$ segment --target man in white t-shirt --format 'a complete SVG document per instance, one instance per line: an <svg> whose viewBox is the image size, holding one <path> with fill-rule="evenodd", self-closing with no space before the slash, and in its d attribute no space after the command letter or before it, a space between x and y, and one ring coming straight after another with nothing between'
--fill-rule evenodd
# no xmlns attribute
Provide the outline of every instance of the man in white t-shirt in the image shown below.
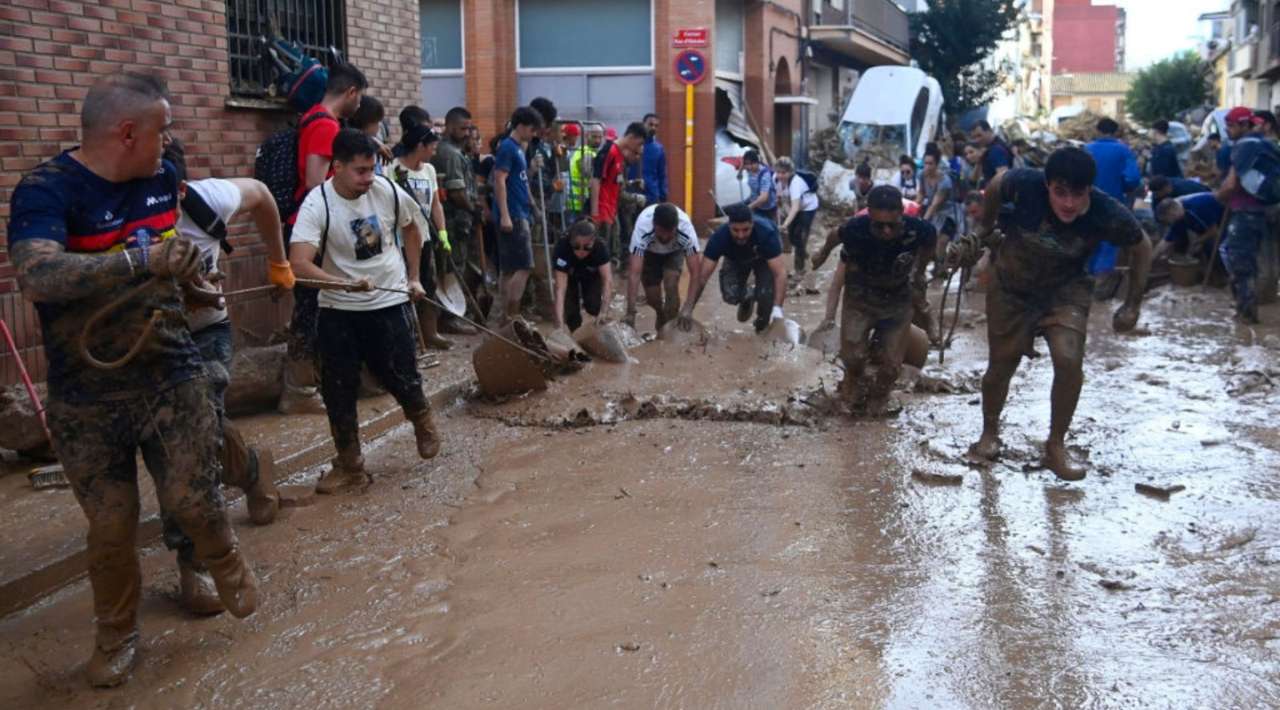
<svg viewBox="0 0 1280 710"><path fill-rule="evenodd" d="M241 433L226 416L225 401L233 354L233 337L228 311L221 299L208 300L194 306L192 297L187 298L187 324L203 361L221 428L221 483L243 489L251 521L261 526L274 521L279 507L279 495L274 484L274 460L271 452L248 447ZM227 241L227 225L240 213L249 213L266 247L268 281L282 289L291 290L295 279L286 257L279 213L268 187L255 179L208 179L182 183L179 190L181 210L177 228L180 237L191 240L198 248L205 263L205 273L217 273L220 254L231 249ZM208 572L194 558L194 545L168 511L161 510L165 546L177 551L180 576L180 602L190 613L203 615L220 613L225 610ZM180 156L172 156L181 175L186 172ZM220 293L221 285L202 284L201 288Z"/></svg>
<svg viewBox="0 0 1280 710"><path fill-rule="evenodd" d="M416 365L415 334L410 303L426 296L419 279L419 266L426 228L422 211L412 197L389 179L374 174L375 143L361 131L345 128L333 139L333 177L307 195L292 233L289 261L300 278L349 285L319 292L318 348L321 367L321 391L338 455L331 470L320 479L316 492L326 494L367 484L371 479L363 467L356 403L363 364L393 396L414 428L419 456L427 460L439 454L440 440Z"/></svg>
<svg viewBox="0 0 1280 710"><path fill-rule="evenodd" d="M798 174L792 160L787 157L780 157L775 164L775 170L780 191L790 196L786 216L779 229L787 238L793 248L795 271L798 275L804 272L807 255L807 243L811 226L819 207L819 200L816 193L802 176Z"/></svg>
<svg viewBox="0 0 1280 710"><path fill-rule="evenodd" d="M656 317L656 328L660 330L666 322L676 317L680 308L678 287L681 273L687 257L691 276L690 287L697 281L702 260L695 258L701 251L696 231L687 213L670 203L659 203L644 209L638 217L631 239L625 322L634 327L636 312L636 297L639 286L644 285L646 303L654 309Z"/></svg>

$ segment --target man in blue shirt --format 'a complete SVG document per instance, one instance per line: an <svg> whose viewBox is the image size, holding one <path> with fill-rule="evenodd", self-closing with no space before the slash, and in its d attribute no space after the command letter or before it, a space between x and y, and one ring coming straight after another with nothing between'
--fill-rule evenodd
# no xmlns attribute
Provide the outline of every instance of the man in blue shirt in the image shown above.
<svg viewBox="0 0 1280 710"><path fill-rule="evenodd" d="M1177 198L1193 194L1211 192L1210 188L1206 185L1195 180L1184 178L1171 178L1163 176L1157 176L1150 179L1148 186L1151 196L1152 205L1157 205L1167 198Z"/></svg>
<svg viewBox="0 0 1280 710"><path fill-rule="evenodd" d="M722 255L726 262L720 276L720 285L723 301L737 307L738 322L747 322L755 305L756 318L753 324L757 333L763 331L772 321L783 317L782 307L786 293L786 268L783 261L781 239L772 223L757 217L743 204L733 204L724 209L728 222L713 233L705 248L696 281L690 283L690 292L678 318L678 326L686 330L691 327L693 310ZM752 274L756 280L753 287L747 286Z"/></svg>
<svg viewBox="0 0 1280 710"><path fill-rule="evenodd" d="M983 187L992 180L1012 167L1012 153L1004 143L996 135L987 120L983 119L976 122L970 130L970 140L983 148L981 184Z"/></svg>
<svg viewBox="0 0 1280 710"><path fill-rule="evenodd" d="M504 322L519 317L520 303L533 262L530 225L531 205L525 148L543 125L542 117L531 107L520 107L511 115L511 134L500 143L494 159L492 182L494 193L494 218L498 225L497 244L498 268L501 278L501 288L505 309L503 315Z"/></svg>
<svg viewBox="0 0 1280 710"><path fill-rule="evenodd" d="M1170 178L1181 178L1183 174L1178 158L1177 150L1168 139L1169 122L1165 120L1159 120L1152 124L1151 134L1154 143L1151 156L1147 166L1149 176L1162 176Z"/></svg>
<svg viewBox="0 0 1280 710"><path fill-rule="evenodd" d="M742 168L746 172L750 194L747 200L747 205L755 215L766 219L775 224L777 220L777 191L773 171L761 162L758 151L751 149L744 153L742 159Z"/></svg>
<svg viewBox="0 0 1280 710"><path fill-rule="evenodd" d="M647 134L644 145L641 164L646 207L668 201L668 181L665 148L656 138L660 125L660 119L655 113L647 113L642 120Z"/></svg>
<svg viewBox="0 0 1280 710"><path fill-rule="evenodd" d="M1168 231L1156 251L1155 257L1162 256L1170 250L1178 254L1189 254L1198 258L1208 255L1214 237L1222 219L1225 207L1208 191L1162 201L1156 209L1156 218L1159 223L1168 227Z"/></svg>
<svg viewBox="0 0 1280 710"><path fill-rule="evenodd" d="M1116 137L1120 126L1111 118L1102 118L1096 126L1099 137L1084 147L1093 158L1097 167L1094 186L1123 205L1130 205L1127 195L1140 186L1141 177L1136 158L1131 149ZM1118 249L1110 242L1103 242L1090 261L1089 273L1096 274L1112 271L1115 267Z"/></svg>

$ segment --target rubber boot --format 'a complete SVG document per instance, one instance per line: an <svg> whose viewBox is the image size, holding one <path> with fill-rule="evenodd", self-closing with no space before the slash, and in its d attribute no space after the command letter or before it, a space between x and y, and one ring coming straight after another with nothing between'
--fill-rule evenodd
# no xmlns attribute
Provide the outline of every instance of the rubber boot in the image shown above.
<svg viewBox="0 0 1280 710"><path fill-rule="evenodd" d="M141 567L134 548L132 531L99 530L92 524L88 539L89 573L93 596L96 625L95 647L86 669L88 682L94 687L114 687L127 680L136 662L138 639L137 613L141 588Z"/></svg>
<svg viewBox="0 0 1280 710"><path fill-rule="evenodd" d="M87 680L93 688L108 688L118 686L128 680L137 661L138 634L135 632L106 647L100 641L95 643L94 650L86 669Z"/></svg>
<svg viewBox="0 0 1280 710"><path fill-rule="evenodd" d="M250 488L245 490L247 507L251 521L256 525L267 525L273 522L277 516L279 509L280 495L274 483L274 459L271 451L267 449L255 450L250 449L250 455L254 468L256 468L256 479Z"/></svg>
<svg viewBox="0 0 1280 710"><path fill-rule="evenodd" d="M219 598L227 611L237 618L244 618L250 615L257 609L258 580L242 556L237 545L233 544L224 555L203 560L215 584Z"/></svg>
<svg viewBox="0 0 1280 710"><path fill-rule="evenodd" d="M460 335L465 336L478 334L479 332L475 327L456 317L451 315L444 315L439 318L439 332L455 335Z"/></svg>
<svg viewBox="0 0 1280 710"><path fill-rule="evenodd" d="M180 589L180 604L184 609L193 614L203 616L215 615L227 611L219 597L216 586L207 571L190 562L179 559Z"/></svg>
<svg viewBox="0 0 1280 710"><path fill-rule="evenodd" d="M428 348L439 350L448 350L453 346L452 342L440 336L440 326L441 317L439 309L429 303L422 303L419 310L423 341Z"/></svg>
<svg viewBox="0 0 1280 710"><path fill-rule="evenodd" d="M441 437L435 424L430 408L417 415L406 415L413 425L419 456L423 459L431 459L439 454L441 447Z"/></svg>
<svg viewBox="0 0 1280 710"><path fill-rule="evenodd" d="M344 451L340 451L337 457L333 459L331 469L321 477L316 486L316 493L325 495L334 494L347 489L366 486L369 482L369 477L364 468L364 460L358 444Z"/></svg>
<svg viewBox="0 0 1280 710"><path fill-rule="evenodd" d="M316 385L316 376L314 363L309 360L287 360L284 369L284 389L278 404L278 411L283 414L325 414L325 408Z"/></svg>

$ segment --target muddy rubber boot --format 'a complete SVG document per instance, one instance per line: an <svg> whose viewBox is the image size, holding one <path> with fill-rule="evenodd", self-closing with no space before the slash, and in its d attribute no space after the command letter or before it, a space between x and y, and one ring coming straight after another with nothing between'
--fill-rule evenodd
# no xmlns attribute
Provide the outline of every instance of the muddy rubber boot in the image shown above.
<svg viewBox="0 0 1280 710"><path fill-rule="evenodd" d="M279 511L280 495L274 483L274 459L270 450L250 450L250 453L257 475L254 485L245 490L247 507L251 521L256 525L268 525L274 521Z"/></svg>
<svg viewBox="0 0 1280 710"><path fill-rule="evenodd" d="M430 304L422 303L420 310L420 320L422 328L422 336L426 347L437 350L448 350L453 346L452 342L440 336L439 324L441 319L439 310Z"/></svg>
<svg viewBox="0 0 1280 710"><path fill-rule="evenodd" d="M435 424L431 410L428 409L420 414L409 417L413 425L419 456L423 459L431 459L439 454L441 447L441 437Z"/></svg>
<svg viewBox="0 0 1280 710"><path fill-rule="evenodd" d="M741 323L745 323L751 318L754 302L749 299L745 299L742 303L738 304L736 313L737 321Z"/></svg>
<svg viewBox="0 0 1280 710"><path fill-rule="evenodd" d="M316 375L314 364L306 360L287 361L284 368L284 387L277 408L280 413L285 415L304 414L322 414L326 412L322 399L315 384Z"/></svg>
<svg viewBox="0 0 1280 710"><path fill-rule="evenodd" d="M100 642L95 643L94 651L87 665L86 673L89 684L96 688L109 688L119 686L128 680L137 662L139 635L135 632L106 647Z"/></svg>
<svg viewBox="0 0 1280 710"><path fill-rule="evenodd" d="M327 495L334 494L348 489L363 487L369 483L369 477L364 468L364 460L358 445L346 451L339 452L338 456L333 460L331 469L321 477L317 483L316 490L317 494Z"/></svg>
<svg viewBox="0 0 1280 710"><path fill-rule="evenodd" d="M234 545L224 555L203 561L213 579L219 597L226 610L239 619L251 615L257 608L258 580L240 552L238 546Z"/></svg>
<svg viewBox="0 0 1280 710"><path fill-rule="evenodd" d="M465 336L478 334L480 332L475 327L456 317L450 315L440 317L439 322L439 332L454 335L460 335Z"/></svg>
<svg viewBox="0 0 1280 710"><path fill-rule="evenodd" d="M213 580L206 570L199 568L193 563L179 560L180 592L179 600L182 607L190 613L201 616L209 616L219 614L227 610L219 596Z"/></svg>

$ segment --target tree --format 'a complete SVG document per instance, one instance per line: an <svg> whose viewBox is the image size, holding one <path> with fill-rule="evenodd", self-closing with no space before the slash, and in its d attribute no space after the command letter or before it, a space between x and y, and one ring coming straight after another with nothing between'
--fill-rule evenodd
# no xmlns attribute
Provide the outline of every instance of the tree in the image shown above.
<svg viewBox="0 0 1280 710"><path fill-rule="evenodd" d="M1170 120L1178 112L1203 105L1211 94L1208 73L1198 56L1189 50L1155 63L1138 72L1126 95L1127 110L1138 123L1149 124L1161 119Z"/></svg>
<svg viewBox="0 0 1280 710"><path fill-rule="evenodd" d="M1018 0L929 0L928 11L910 14L912 56L921 68L940 82L950 115L957 116L968 110L988 103L1004 79L1004 67L985 64L1001 39L1014 25L1018 16Z"/></svg>

